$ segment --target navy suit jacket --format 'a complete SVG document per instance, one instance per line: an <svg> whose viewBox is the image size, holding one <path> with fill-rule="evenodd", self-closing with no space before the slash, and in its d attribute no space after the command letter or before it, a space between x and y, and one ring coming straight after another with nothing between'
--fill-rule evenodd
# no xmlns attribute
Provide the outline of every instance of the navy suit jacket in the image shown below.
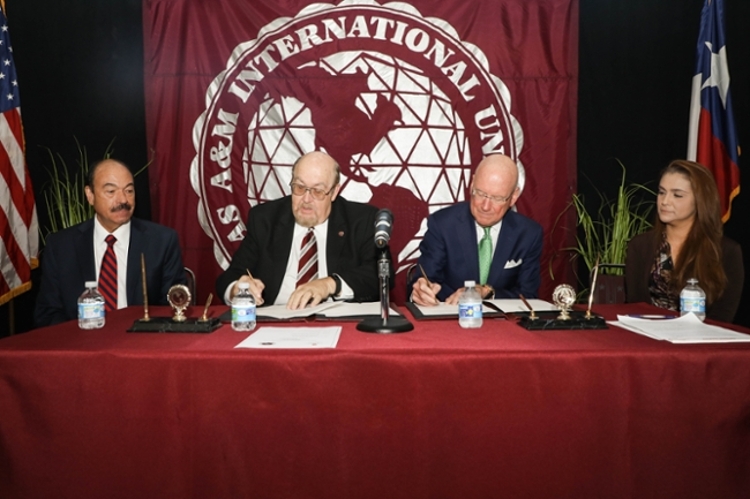
<svg viewBox="0 0 750 499"><path fill-rule="evenodd" d="M49 235L41 258L42 270L41 284L36 303L35 322L37 326L45 326L77 318L77 299L85 288L85 281L96 281L96 269L93 244L94 220L90 219L80 224ZM143 298L140 254L144 253L149 304L167 305L166 295L172 284L185 284L185 273L177 234L174 230L148 221L132 218L127 268L127 305L143 305Z"/></svg>
<svg viewBox="0 0 750 499"><path fill-rule="evenodd" d="M291 195L250 208L247 222L247 235L233 256L230 266L217 278L216 289L218 296L223 297L228 286L249 270L255 279L260 279L266 285L263 294L265 305L273 304L280 290L291 250L295 221L292 210ZM379 301L379 281L377 263L379 255L374 244L374 223L377 210L374 206L349 201L339 196L332 204L328 225L326 259L328 274L337 274L353 289L355 301Z"/></svg>
<svg viewBox="0 0 750 499"><path fill-rule="evenodd" d="M479 266L476 224L468 202L462 202L436 212L430 216L427 223L428 229L420 245L419 262L430 280L442 285L438 298L443 301L464 285L464 281L470 280L479 281ZM542 251L543 229L538 223L514 211L508 211L503 218L501 229L496 243L487 283L494 287L496 298L517 298L521 294L528 298L538 297L540 282L540 259ZM421 272L414 272L413 281L421 277Z"/></svg>

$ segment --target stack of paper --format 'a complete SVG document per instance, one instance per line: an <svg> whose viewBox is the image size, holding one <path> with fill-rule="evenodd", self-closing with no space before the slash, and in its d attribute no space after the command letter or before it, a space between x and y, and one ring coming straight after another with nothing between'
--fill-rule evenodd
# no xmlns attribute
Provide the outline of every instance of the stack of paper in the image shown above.
<svg viewBox="0 0 750 499"><path fill-rule="evenodd" d="M530 312L521 299L493 299L491 300L483 300L483 313L491 313L497 310L487 305L489 302L506 313ZM458 316L458 304L451 305L441 302L435 306L424 306L413 304L425 317L447 316L451 315ZM557 312L557 308L551 303L537 299L528 299L527 302L533 307L536 312L553 310Z"/></svg>
<svg viewBox="0 0 750 499"><path fill-rule="evenodd" d="M691 313L680 317L669 319L659 319L655 320L618 315L618 320L608 322L614 325L657 340L664 340L674 343L703 343L726 342L750 342L750 335L741 333L717 326L705 324L693 314Z"/></svg>

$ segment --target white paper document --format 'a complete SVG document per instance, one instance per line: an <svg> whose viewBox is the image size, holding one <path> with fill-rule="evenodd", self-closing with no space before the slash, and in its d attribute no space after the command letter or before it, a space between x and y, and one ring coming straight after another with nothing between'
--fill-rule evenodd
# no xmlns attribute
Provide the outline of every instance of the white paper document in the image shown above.
<svg viewBox="0 0 750 499"><path fill-rule="evenodd" d="M328 308L321 314L327 318L343 318L350 317L373 316L381 317L381 302L375 302L353 303L341 302L336 302L338 306ZM399 316L402 315L391 307L389 307L389 316Z"/></svg>
<svg viewBox="0 0 750 499"><path fill-rule="evenodd" d="M610 321L611 324L654 339L668 341L674 343L713 343L736 342L750 342L750 335L737 332L718 326L706 324L691 313L684 316L668 319L648 319L619 315L617 321Z"/></svg>
<svg viewBox="0 0 750 499"><path fill-rule="evenodd" d="M331 301L333 302L324 302L315 306L297 310L288 310L285 305L273 305L265 307L261 307L257 309L257 315L261 317L266 317L276 319L288 319L308 317L314 315L319 315L331 318L359 317L367 315L381 316L381 302L375 302L357 303L339 302ZM390 307L390 316L399 316L400 314Z"/></svg>
<svg viewBox="0 0 750 499"><path fill-rule="evenodd" d="M266 327L259 328L234 348L269 348L273 349L302 348L335 348L341 332L341 326L317 327Z"/></svg>
<svg viewBox="0 0 750 499"><path fill-rule="evenodd" d="M444 302L440 302L437 306L423 306L414 304L424 316L446 316L453 315L458 316L458 305L449 305ZM529 312L529 310L520 299L493 299L484 301L495 305L506 313ZM534 299L526 299L535 311L558 310L553 304L542 300ZM483 305L483 313L490 313L497 312L493 308Z"/></svg>

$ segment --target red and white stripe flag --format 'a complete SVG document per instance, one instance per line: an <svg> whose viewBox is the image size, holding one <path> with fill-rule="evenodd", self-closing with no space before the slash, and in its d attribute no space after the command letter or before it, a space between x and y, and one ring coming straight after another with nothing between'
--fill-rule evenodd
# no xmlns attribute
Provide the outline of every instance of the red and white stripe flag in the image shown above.
<svg viewBox="0 0 750 499"><path fill-rule="evenodd" d="M31 288L31 269L37 267L38 239L38 223L33 191L28 171L26 167L24 144L17 79L8 30L4 1L2 0L0 14L0 235L2 239L0 246L0 306Z"/></svg>

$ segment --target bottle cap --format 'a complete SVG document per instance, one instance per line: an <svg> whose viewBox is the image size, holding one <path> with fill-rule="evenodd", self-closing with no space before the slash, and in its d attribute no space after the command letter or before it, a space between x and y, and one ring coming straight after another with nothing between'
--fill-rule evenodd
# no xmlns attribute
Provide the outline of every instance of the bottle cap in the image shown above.
<svg viewBox="0 0 750 499"><path fill-rule="evenodd" d="M469 281L465 281L464 285L466 286L464 287L474 287L475 285L475 281L471 280L467 280Z"/></svg>
<svg viewBox="0 0 750 499"><path fill-rule="evenodd" d="M97 287L98 284L97 281L86 281L85 283L85 287L88 288Z"/></svg>
<svg viewBox="0 0 750 499"><path fill-rule="evenodd" d="M249 289L250 285L248 282L240 282L238 286L239 289Z"/></svg>
<svg viewBox="0 0 750 499"><path fill-rule="evenodd" d="M688 284L696 285L694 284L697 284L699 282L698 279L694 278L690 278L687 280Z"/></svg>

